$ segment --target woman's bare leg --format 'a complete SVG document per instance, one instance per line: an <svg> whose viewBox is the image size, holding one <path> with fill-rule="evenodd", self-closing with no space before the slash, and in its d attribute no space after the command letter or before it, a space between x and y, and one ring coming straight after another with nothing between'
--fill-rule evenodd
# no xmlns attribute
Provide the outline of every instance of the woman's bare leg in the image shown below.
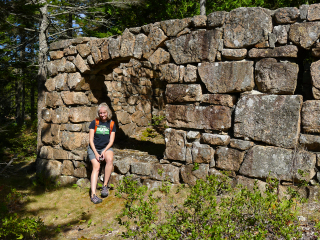
<svg viewBox="0 0 320 240"><path fill-rule="evenodd" d="M113 167L113 151L106 151L104 155L104 156L106 163L105 169L104 182L104 186L107 186L109 180Z"/></svg>
<svg viewBox="0 0 320 240"><path fill-rule="evenodd" d="M92 159L91 161L92 165L91 182L91 197L93 197L94 193L96 196L96 189L98 177L100 167L100 163L95 159Z"/></svg>

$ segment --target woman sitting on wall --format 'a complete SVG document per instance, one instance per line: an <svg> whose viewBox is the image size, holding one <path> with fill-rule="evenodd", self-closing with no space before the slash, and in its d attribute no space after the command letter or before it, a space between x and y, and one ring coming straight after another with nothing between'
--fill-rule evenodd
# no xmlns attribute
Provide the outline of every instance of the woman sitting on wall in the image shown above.
<svg viewBox="0 0 320 240"><path fill-rule="evenodd" d="M106 162L104 178L104 182L101 193L101 197L106 197L110 194L107 186L111 173L113 166L113 153L112 146L114 142L116 129L112 120L112 113L110 109L106 103L101 103L98 107L98 118L92 121L89 127L89 138L88 155L90 160L92 164L91 183L91 201L95 204L103 202L96 194L96 189L99 171L101 162L105 160Z"/></svg>

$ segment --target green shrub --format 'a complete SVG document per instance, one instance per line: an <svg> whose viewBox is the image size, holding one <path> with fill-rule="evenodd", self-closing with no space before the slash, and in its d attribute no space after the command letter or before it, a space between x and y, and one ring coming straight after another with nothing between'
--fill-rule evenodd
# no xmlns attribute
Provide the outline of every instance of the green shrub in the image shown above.
<svg viewBox="0 0 320 240"><path fill-rule="evenodd" d="M139 186L138 183L129 178L125 178L120 184L118 188L118 196L126 198L126 203L124 208L118 218L119 223L127 228L123 234L123 238L146 239L257 239L264 239L270 237L274 239L284 238L288 239L297 238L300 236L296 217L297 211L294 207L299 199L294 199L296 192L289 191L289 197L280 200L277 194L278 182L269 180L265 192L262 194L255 184L253 191L240 186L231 189L230 180L226 177L209 176L206 180L197 180L196 185L189 189L189 194L181 205L166 206L166 218L159 218L159 209L158 204L160 200L159 196L155 197L155 191L148 191L145 186Z"/></svg>
<svg viewBox="0 0 320 240"><path fill-rule="evenodd" d="M27 217L22 217L14 212L18 210L18 206L21 202L23 195L14 189L13 188L9 194L8 194L4 203L1 208L0 215L1 220L0 223L0 239L38 239L40 235L46 228L41 218Z"/></svg>
<svg viewBox="0 0 320 240"><path fill-rule="evenodd" d="M4 136L0 140L0 151L2 154L1 159L3 156L11 158L14 155L22 159L27 159L34 160L36 156L37 138L37 122L35 121L33 122L28 122L22 125L18 125L15 123L10 124L3 128L1 134Z"/></svg>

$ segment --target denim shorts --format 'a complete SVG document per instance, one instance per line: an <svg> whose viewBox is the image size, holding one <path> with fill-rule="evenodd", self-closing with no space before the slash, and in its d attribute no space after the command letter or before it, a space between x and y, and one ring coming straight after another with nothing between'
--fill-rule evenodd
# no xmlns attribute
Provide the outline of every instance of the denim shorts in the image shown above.
<svg viewBox="0 0 320 240"><path fill-rule="evenodd" d="M90 144L87 149L88 156L90 161L93 159L97 159L95 157L95 155L93 151L90 146ZM96 149L99 154L101 154L101 152L106 148L104 148L100 150L98 149ZM106 151L112 151L113 153L113 149L111 148L110 148Z"/></svg>

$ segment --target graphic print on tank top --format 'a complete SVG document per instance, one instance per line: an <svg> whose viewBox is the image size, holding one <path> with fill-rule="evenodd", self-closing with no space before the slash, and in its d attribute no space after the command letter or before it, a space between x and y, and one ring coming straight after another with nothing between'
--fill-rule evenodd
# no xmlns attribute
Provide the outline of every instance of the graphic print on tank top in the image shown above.
<svg viewBox="0 0 320 240"><path fill-rule="evenodd" d="M97 128L96 134L99 134L106 135L110 134L110 129L103 125L99 125Z"/></svg>

